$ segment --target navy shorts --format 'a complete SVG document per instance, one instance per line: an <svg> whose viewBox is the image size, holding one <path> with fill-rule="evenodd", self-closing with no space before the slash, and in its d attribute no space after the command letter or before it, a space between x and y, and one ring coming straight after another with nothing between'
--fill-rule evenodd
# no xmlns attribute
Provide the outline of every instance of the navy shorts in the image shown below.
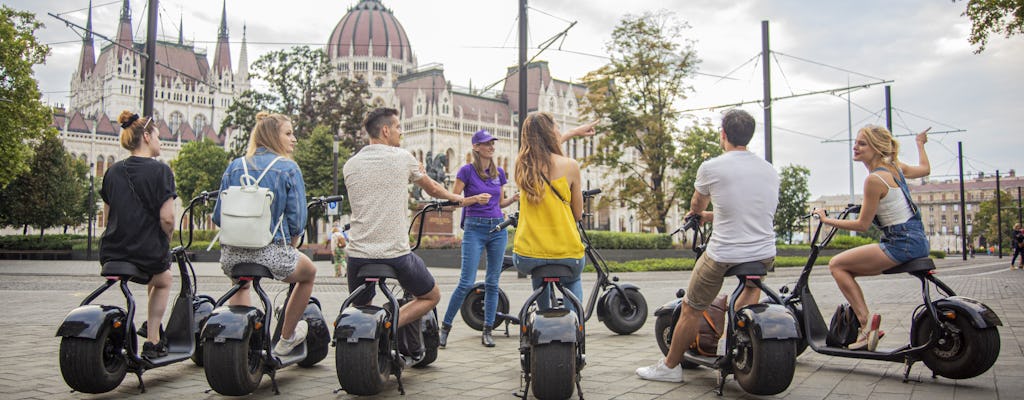
<svg viewBox="0 0 1024 400"><path fill-rule="evenodd" d="M901 264L911 260L928 256L930 247L921 221L918 217L914 217L906 222L881 228L883 234L880 242L880 246L883 252L896 263Z"/></svg>
<svg viewBox="0 0 1024 400"><path fill-rule="evenodd" d="M386 264L395 268L398 276L399 285L407 292L417 297L428 294L435 286L434 278L427 268L423 260L413 252L405 255L389 259L370 259L349 257L347 277L348 289L350 293L365 282L357 278L358 272L363 265L372 264ZM370 290L365 292L357 298L353 299L353 304L361 305L369 303L376 290Z"/></svg>

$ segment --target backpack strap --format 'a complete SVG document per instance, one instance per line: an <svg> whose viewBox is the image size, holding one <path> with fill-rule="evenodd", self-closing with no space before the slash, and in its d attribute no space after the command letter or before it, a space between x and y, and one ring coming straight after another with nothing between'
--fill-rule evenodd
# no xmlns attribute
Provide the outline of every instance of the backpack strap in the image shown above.
<svg viewBox="0 0 1024 400"><path fill-rule="evenodd" d="M247 161L245 157L242 157L243 176L240 178L242 186L257 186L266 174L276 162L284 158L283 156L277 156L264 168L259 177L254 180L252 178L247 167Z"/></svg>

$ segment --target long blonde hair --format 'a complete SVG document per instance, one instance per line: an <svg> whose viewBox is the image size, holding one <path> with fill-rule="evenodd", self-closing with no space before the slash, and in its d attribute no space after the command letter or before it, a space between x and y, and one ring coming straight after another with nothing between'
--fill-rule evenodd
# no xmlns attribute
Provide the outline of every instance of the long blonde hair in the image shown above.
<svg viewBox="0 0 1024 400"><path fill-rule="evenodd" d="M894 168L899 166L898 154L899 152L899 143L894 139L892 135L885 127L874 125L867 125L859 130L858 134L864 134L869 146L882 156L884 162L891 164Z"/></svg>
<svg viewBox="0 0 1024 400"><path fill-rule="evenodd" d="M257 122L251 133L246 153L246 158L251 160L259 147L266 147L274 153L287 158L291 158L286 149L282 147L280 137L281 131L285 123L292 123L286 115L261 111L255 117Z"/></svg>
<svg viewBox="0 0 1024 400"><path fill-rule="evenodd" d="M515 166L515 181L520 190L526 193L527 200L533 203L541 202L547 186L544 180L551 169L551 155L563 155L557 135L556 125L551 114L544 112L533 112L526 117L521 133L521 147Z"/></svg>

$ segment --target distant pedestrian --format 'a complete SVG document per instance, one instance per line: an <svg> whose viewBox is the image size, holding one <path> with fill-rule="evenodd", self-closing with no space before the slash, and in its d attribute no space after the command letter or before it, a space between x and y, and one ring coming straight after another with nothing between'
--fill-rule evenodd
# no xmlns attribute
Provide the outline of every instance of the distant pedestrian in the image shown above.
<svg viewBox="0 0 1024 400"><path fill-rule="evenodd" d="M1011 236L1011 244L1014 253L1011 259L1011 270L1019 268L1020 269L1024 269L1024 232L1021 223L1015 223ZM1021 258L1020 264L1015 263L1019 255Z"/></svg>

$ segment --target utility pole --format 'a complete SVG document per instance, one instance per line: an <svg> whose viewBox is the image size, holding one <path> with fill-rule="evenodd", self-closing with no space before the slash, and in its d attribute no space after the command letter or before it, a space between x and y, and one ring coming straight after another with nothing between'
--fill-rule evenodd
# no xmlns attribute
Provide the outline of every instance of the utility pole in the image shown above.
<svg viewBox="0 0 1024 400"><path fill-rule="evenodd" d="M518 100L518 124L516 137L520 147L522 146L522 130L524 125L527 112L527 64L527 43L528 39L527 8L527 0L519 0L519 54L518 85L519 89Z"/></svg>
<svg viewBox="0 0 1024 400"><path fill-rule="evenodd" d="M147 20L148 18L147 30L146 53L143 100L143 115L152 117L154 108L155 77L156 59L157 29L159 11L158 0L149 0Z"/></svg>
<svg viewBox="0 0 1024 400"><path fill-rule="evenodd" d="M772 163L772 144L771 129L772 125L771 114L770 65L769 30L768 20L763 20L761 24L762 36L762 56L763 78L763 99L764 119L765 141L765 158L767 162Z"/></svg>
<svg viewBox="0 0 1024 400"><path fill-rule="evenodd" d="M998 239L997 243L999 247L998 251L1000 260L1002 257L1002 251L1001 247L1002 241L1002 227L1001 216L1002 212L1001 201L1001 192L1000 175L999 170L996 170L996 190L995 194L997 205L996 209L997 211L997 233Z"/></svg>
<svg viewBox="0 0 1024 400"><path fill-rule="evenodd" d="M967 239L965 229L965 212L964 208L965 204L964 195L964 185L963 162L962 141L958 143L958 157L959 167L960 189L960 197L961 227L960 231L961 235L962 253L963 260L966 261L968 256L967 253Z"/></svg>
<svg viewBox="0 0 1024 400"><path fill-rule="evenodd" d="M886 127L889 132L892 133L892 112L891 101L891 86L887 85L884 87L885 99L886 121Z"/></svg>

